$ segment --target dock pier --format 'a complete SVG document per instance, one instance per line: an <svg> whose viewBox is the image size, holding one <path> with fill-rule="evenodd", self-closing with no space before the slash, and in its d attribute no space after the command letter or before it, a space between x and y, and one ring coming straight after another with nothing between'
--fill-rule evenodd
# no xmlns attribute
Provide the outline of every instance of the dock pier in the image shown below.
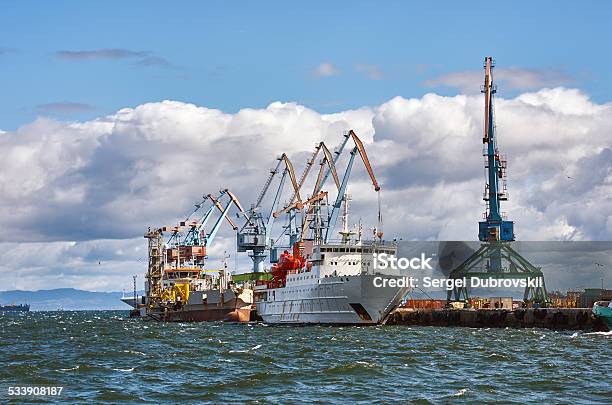
<svg viewBox="0 0 612 405"><path fill-rule="evenodd" d="M600 319L594 316L590 308L525 308L512 310L504 309L426 309L396 308L388 317L385 323L389 325L424 326L436 326L486 328L543 328L555 330L575 330L598 331L608 331L606 324Z"/></svg>

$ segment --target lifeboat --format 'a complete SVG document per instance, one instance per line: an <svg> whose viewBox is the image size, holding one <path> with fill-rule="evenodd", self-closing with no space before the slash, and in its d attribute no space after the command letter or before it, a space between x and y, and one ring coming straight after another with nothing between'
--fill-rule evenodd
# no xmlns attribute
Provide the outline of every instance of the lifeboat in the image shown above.
<svg viewBox="0 0 612 405"><path fill-rule="evenodd" d="M293 245L292 254L287 249L281 254L278 262L272 266L271 273L273 278L273 282L276 287L281 287L285 285L287 274L291 271L302 269L306 265L306 260L302 255L300 249L302 243L298 242Z"/></svg>

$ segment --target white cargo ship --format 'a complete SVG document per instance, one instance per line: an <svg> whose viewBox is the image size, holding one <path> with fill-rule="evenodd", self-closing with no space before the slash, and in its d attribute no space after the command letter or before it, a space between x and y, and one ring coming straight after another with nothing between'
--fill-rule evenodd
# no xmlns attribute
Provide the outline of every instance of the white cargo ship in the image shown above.
<svg viewBox="0 0 612 405"><path fill-rule="evenodd" d="M382 279L398 279L402 278L398 270L375 270L373 264L373 254L384 253L395 256L397 248L395 243L350 241L315 245L311 243L295 244L292 254L286 251L282 254L278 264L272 270L273 280L255 286L255 299L258 315L268 324L339 324L368 325L381 323L391 311L397 307L408 291L408 287L389 287L388 280L383 287Z"/></svg>

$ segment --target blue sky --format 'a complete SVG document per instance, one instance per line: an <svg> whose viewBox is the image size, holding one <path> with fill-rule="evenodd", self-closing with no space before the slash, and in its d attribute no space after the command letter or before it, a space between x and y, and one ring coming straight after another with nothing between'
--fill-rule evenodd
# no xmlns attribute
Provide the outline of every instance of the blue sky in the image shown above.
<svg viewBox="0 0 612 405"><path fill-rule="evenodd" d="M611 7L608 2L584 3L551 1L527 2L385 2L253 2L96 2L5 2L0 17L0 86L4 96L0 100L0 130L14 130L41 115L83 120L152 101L171 99L233 112L245 107L263 108L273 101L294 101L324 113L378 104L396 96L419 97L428 92L449 95L460 92L456 87L442 85L436 78L455 72L476 70L483 56L493 54L499 66L536 71L541 79L549 74L558 78L559 84L582 89L596 102L608 102L612 83L609 48L611 30L608 20ZM503 94L510 96L522 89L508 87ZM116 51L101 57L100 51Z"/></svg>

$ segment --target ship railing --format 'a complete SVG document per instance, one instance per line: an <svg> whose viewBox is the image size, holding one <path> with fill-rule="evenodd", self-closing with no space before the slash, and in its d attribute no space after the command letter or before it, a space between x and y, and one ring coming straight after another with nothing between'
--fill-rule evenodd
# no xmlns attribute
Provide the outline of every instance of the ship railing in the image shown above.
<svg viewBox="0 0 612 405"><path fill-rule="evenodd" d="M336 245L356 246L375 247L393 247L397 246L397 241L375 240L360 240L362 241L354 240L344 241L340 239L331 239L325 244Z"/></svg>

